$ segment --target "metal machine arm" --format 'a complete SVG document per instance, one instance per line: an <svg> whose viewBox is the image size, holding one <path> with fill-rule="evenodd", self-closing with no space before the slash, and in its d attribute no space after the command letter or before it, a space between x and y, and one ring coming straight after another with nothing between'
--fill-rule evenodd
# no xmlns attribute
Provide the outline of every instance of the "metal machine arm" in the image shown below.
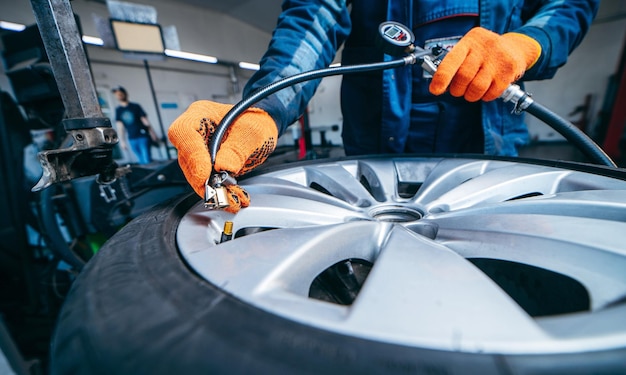
<svg viewBox="0 0 626 375"><path fill-rule="evenodd" d="M124 172L118 169L112 157L112 148L118 141L118 137L108 118L103 116L97 97L95 87L75 18L68 0L31 0L32 7L65 109L65 119L63 125L71 142L69 147L40 152L39 159L43 169L43 175L32 191L39 191L55 183L70 180L77 177L98 174L98 182L109 183Z"/></svg>

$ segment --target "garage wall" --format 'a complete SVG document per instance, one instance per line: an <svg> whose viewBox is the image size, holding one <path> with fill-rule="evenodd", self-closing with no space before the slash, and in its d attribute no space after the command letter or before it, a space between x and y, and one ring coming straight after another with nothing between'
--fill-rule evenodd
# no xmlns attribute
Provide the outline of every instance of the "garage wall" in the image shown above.
<svg viewBox="0 0 626 375"><path fill-rule="evenodd" d="M120 84L128 90L132 100L142 105L158 134L162 134L158 121L157 110L158 105L164 130L192 101L206 99L235 104L241 97L241 90L253 72L236 67L232 72L228 66L194 62L168 58L164 61L152 61L148 63L156 94L157 106L150 92L146 69L142 61L127 59L120 52L95 46L86 46L99 96L104 105L103 110L106 115L113 116L112 109L117 103L109 89ZM158 13L158 21L162 26L175 25L183 51L215 56L224 61L233 62L258 62L265 51L271 36L267 33L227 16L196 7L174 4L165 0L131 2L154 6ZM312 126L341 124L341 115L338 101L340 78L334 77L323 80L318 94L310 106ZM84 35L98 36L93 18L94 14L108 19L108 11L105 5L99 2L83 0L74 0L70 3L75 13L79 15ZM36 23L29 0L15 0L10 2L0 2L0 19L28 25ZM279 141L279 145L293 145L293 140L289 130ZM0 88L10 92L10 85L4 74L0 74ZM342 143L338 132L328 132L327 137L335 144ZM122 153L122 162L134 160L130 153ZM163 151L154 155L157 160L164 157ZM319 134L314 134L314 142L319 142Z"/></svg>
<svg viewBox="0 0 626 375"><path fill-rule="evenodd" d="M112 87L122 85L128 90L132 100L143 106L158 135L162 135L158 113L165 132L173 120L193 101L203 99L234 103L241 98L241 90L253 72L220 64L211 64L166 58L162 61L148 61L148 67L153 81L157 104L151 94L146 67L142 61L130 59L115 50L94 46L86 46L98 94L103 104L103 112L108 116L114 116L113 109L117 103L111 92ZM265 51L270 39L270 35L233 18L195 7L186 7L166 1L137 1L155 7L158 13L158 21L162 26L175 25L180 39L180 46L183 51L216 56L222 61L235 63L240 61L257 62ZM99 2L83 0L72 0L71 5L75 13L79 15L84 35L98 36L92 15L108 18L108 11L105 5ZM36 23L29 0L15 0L11 2L0 2L0 20L28 25ZM10 85L0 65L0 89L11 92ZM239 37L233 38L218 30L236 30ZM124 152L121 162L134 161L134 155ZM166 157L165 152L153 149L157 160Z"/></svg>
<svg viewBox="0 0 626 375"><path fill-rule="evenodd" d="M576 107L584 104L586 95L591 94L590 123L589 131L592 132L604 99L610 76L616 73L622 48L626 40L626 1L618 2L601 1L601 8L595 23L591 27L588 34L581 44L571 55L566 65L560 68L555 77L549 80L531 82L526 85L526 89L533 94L534 99L570 121L576 121L581 118L581 114L570 115ZM527 122L531 135L534 139L542 141L559 141L563 140L562 136L532 116L527 116Z"/></svg>
<svg viewBox="0 0 626 375"><path fill-rule="evenodd" d="M570 58L568 64L559 71L553 80L529 83L527 87L533 94L535 99L564 117L574 120L579 117L567 115L581 104L588 93L592 95L592 124L603 100L608 79L615 71L626 32L626 3L622 0L602 0L599 14L587 37ZM159 24L176 26L182 50L215 56L223 60L257 62L265 51L271 35L230 17L200 8L171 3L165 0L133 1L157 7ZM168 58L165 62L149 62L164 128L194 100L209 99L224 102L236 102L240 97L240 90L253 72L235 69L235 83L227 66L190 62ZM116 102L110 94L110 87L121 84L129 90L132 99L142 104L159 133L157 110L149 90L146 72L142 62L125 59L118 51L89 46L88 50L98 91L112 106ZM339 76L323 79L317 94L308 106L312 127L341 124L342 118L339 106ZM92 14L108 17L106 6L99 2L84 0L72 0L72 7L80 17L85 35L98 36L92 18ZM15 0L0 2L0 19L25 24L35 23L29 0ZM532 138L543 141L557 141L563 139L551 129L529 115L527 119ZM326 135L335 144L342 143L338 132L330 132ZM280 140L280 144L292 145L291 133L287 132ZM6 77L0 73L0 88L10 91ZM314 134L314 142L319 142L318 134Z"/></svg>
<svg viewBox="0 0 626 375"><path fill-rule="evenodd" d="M235 19L229 16L212 12L200 7L184 6L177 3L165 0L140 0L130 2L140 4L150 5L156 8L158 15L158 22L163 26L175 25L181 42L181 49L185 51L215 56L224 60L235 61L257 61L266 49L270 35L256 28ZM98 36L93 19L94 14L106 19L109 17L107 7L101 1L85 0L71 0L72 10L80 17L84 35ZM5 0L0 3L0 19L23 24L33 24L35 20L29 0Z"/></svg>
<svg viewBox="0 0 626 375"><path fill-rule="evenodd" d="M118 85L123 85L129 92L130 100L140 103L144 109L157 134L162 138L163 131L167 131L170 123L190 104L196 100L210 98L214 95L227 91L229 83L227 76L216 74L205 74L191 70L176 70L154 67L149 69L154 85L155 93L161 117L159 121L154 100L151 95L147 75L148 73L143 65L136 65L126 64L118 65L99 60L101 62L92 62L92 68L98 94L104 114L114 120L114 109L117 104L117 100L111 92L111 88ZM166 158L165 150L157 150L153 148L154 158L158 160ZM122 160L130 162L135 161L131 153L123 153Z"/></svg>

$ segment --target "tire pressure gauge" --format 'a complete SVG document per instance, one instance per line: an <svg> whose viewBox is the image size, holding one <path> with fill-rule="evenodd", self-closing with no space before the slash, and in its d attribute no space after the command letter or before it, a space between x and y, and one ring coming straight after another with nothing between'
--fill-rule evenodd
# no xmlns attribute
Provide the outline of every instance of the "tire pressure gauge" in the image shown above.
<svg viewBox="0 0 626 375"><path fill-rule="evenodd" d="M411 30L406 26L400 23L392 21L388 21L380 24L379 29L379 34L381 47L386 54L393 56L398 56L405 55L413 51L415 38Z"/></svg>

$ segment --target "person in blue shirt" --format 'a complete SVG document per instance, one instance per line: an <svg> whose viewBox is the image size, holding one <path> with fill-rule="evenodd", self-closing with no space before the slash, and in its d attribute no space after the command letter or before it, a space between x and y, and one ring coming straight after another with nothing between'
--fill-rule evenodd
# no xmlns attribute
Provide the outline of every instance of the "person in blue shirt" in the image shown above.
<svg viewBox="0 0 626 375"><path fill-rule="evenodd" d="M268 49L260 62L260 68L245 86L244 97L261 87L294 74L326 67L332 62L339 47L343 45L342 65L376 62L390 59L375 44L379 24L385 21L397 21L411 28L420 47L442 45L450 49L432 78L417 65L378 72L370 72L343 76L341 93L344 149L347 155L395 153L483 153L493 155L517 156L517 147L527 142L528 133L522 117L511 113L510 105L496 99L513 82L551 78L583 38L597 11L600 0L387 0L335 1L286 0ZM212 170L227 171L238 177L262 163L273 150L278 136L303 113L320 82L316 80L295 85L268 97L246 112L233 123L220 148L215 161L211 161L206 147L216 126L232 106L208 101L196 101L169 127L168 136L179 152L179 163L189 183L199 195L204 194L204 183ZM230 211L235 212L249 204L249 196L237 186L228 187L232 199Z"/></svg>
<svg viewBox="0 0 626 375"><path fill-rule="evenodd" d="M158 138L151 126L146 114L143 109L139 104L129 101L128 93L124 87L119 86L112 89L112 91L116 96L119 103L115 111L115 119L121 145L124 150L128 150L129 146L132 151L136 156L139 164L147 164L152 162L150 147L151 141L157 142Z"/></svg>

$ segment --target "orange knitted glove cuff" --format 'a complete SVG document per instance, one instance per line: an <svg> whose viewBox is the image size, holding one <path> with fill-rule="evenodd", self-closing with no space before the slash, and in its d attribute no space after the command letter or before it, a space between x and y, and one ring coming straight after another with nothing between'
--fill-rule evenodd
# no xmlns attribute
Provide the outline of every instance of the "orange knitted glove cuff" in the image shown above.
<svg viewBox="0 0 626 375"><path fill-rule="evenodd" d="M525 71L530 70L538 60L541 54L542 49L540 44L534 39L524 34L512 32L502 34L502 39L510 41L513 45L517 46L517 50L521 56L523 56L525 64Z"/></svg>
<svg viewBox="0 0 626 375"><path fill-rule="evenodd" d="M499 35L480 26L469 31L452 49L442 61L433 77L429 90L435 95L442 95L448 88L451 94L458 97L462 96L467 100L472 102L480 100L488 101L498 98L510 84L519 79L538 59L541 53L541 48L538 42L528 36L517 33L510 33Z"/></svg>
<svg viewBox="0 0 626 375"><path fill-rule="evenodd" d="M274 151L278 137L277 127L272 117L266 111L256 108L251 108L245 112L231 125L224 138L216 157L215 168L218 171L228 171L237 176L244 174L255 168L264 162L270 154Z"/></svg>

